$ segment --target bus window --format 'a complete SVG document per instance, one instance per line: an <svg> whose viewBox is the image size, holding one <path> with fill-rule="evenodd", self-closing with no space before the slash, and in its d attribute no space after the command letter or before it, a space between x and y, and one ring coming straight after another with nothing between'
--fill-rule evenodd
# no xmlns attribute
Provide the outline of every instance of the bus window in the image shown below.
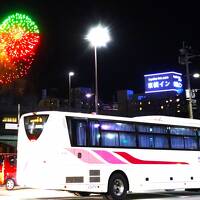
<svg viewBox="0 0 200 200"><path fill-rule="evenodd" d="M171 136L171 148L174 149L184 149L184 140L182 136L181 137L179 136Z"/></svg>
<svg viewBox="0 0 200 200"><path fill-rule="evenodd" d="M200 128L196 129L198 137L199 135L200 137L200 129L198 129Z"/></svg>
<svg viewBox="0 0 200 200"><path fill-rule="evenodd" d="M73 137L75 136L74 140L72 141L74 141L74 145L77 146L86 146L86 135L87 125L87 121L81 120L73 119L71 120L72 124L72 133Z"/></svg>
<svg viewBox="0 0 200 200"><path fill-rule="evenodd" d="M170 134L179 135L187 135L196 136L196 130L194 128L180 127L170 127L169 131L170 129Z"/></svg>
<svg viewBox="0 0 200 200"><path fill-rule="evenodd" d="M100 121L101 139L101 144L102 146L113 147L136 147L136 136L134 135L135 129L135 125L133 124L119 122L109 121Z"/></svg>
<svg viewBox="0 0 200 200"><path fill-rule="evenodd" d="M197 142L196 137L191 137L185 136L184 139L185 149L197 149Z"/></svg>
<svg viewBox="0 0 200 200"><path fill-rule="evenodd" d="M99 128L100 124L96 121L91 121L89 122L90 136L90 145L93 146L100 146L100 133Z"/></svg>
<svg viewBox="0 0 200 200"><path fill-rule="evenodd" d="M113 132L106 131L102 132L101 142L103 144L101 144L102 146L111 147L117 147L119 146L119 142L118 133L114 132Z"/></svg>
<svg viewBox="0 0 200 200"><path fill-rule="evenodd" d="M154 139L152 134L142 134L138 135L138 137L139 147L144 148L154 148Z"/></svg>
<svg viewBox="0 0 200 200"><path fill-rule="evenodd" d="M148 125L146 124L138 124L136 127L138 132L149 133L154 133L163 134L167 134L167 127L163 126Z"/></svg>
<svg viewBox="0 0 200 200"><path fill-rule="evenodd" d="M138 133L138 137L139 147L144 148L161 148L165 149L169 148L169 144L167 136L167 127L165 126L154 125L142 124L138 124L136 127L139 134Z"/></svg>
<svg viewBox="0 0 200 200"><path fill-rule="evenodd" d="M31 115L33 116L28 116L24 117L24 125L26 133L27 136L29 140L37 140L41 134L43 130L45 124L48 118L48 115Z"/></svg>
<svg viewBox="0 0 200 200"><path fill-rule="evenodd" d="M102 121L104 122L100 122L100 126L101 130L105 130L116 131L124 131L131 132L135 132L135 126L132 124L123 123L115 122L108 122Z"/></svg>
<svg viewBox="0 0 200 200"><path fill-rule="evenodd" d="M153 133L163 134L167 134L167 127L163 126L152 126L151 128Z"/></svg>
<svg viewBox="0 0 200 200"><path fill-rule="evenodd" d="M154 138L155 148L160 148L165 149L169 148L169 144L167 136L163 135L154 135Z"/></svg>
<svg viewBox="0 0 200 200"><path fill-rule="evenodd" d="M120 142L119 146L122 147L136 147L136 135L133 134L135 133L125 133L123 132L119 134L119 144Z"/></svg>
<svg viewBox="0 0 200 200"><path fill-rule="evenodd" d="M195 128L181 127L170 127L169 130L170 130L171 138L171 145L172 149L197 149L198 147L197 145L196 130Z"/></svg>

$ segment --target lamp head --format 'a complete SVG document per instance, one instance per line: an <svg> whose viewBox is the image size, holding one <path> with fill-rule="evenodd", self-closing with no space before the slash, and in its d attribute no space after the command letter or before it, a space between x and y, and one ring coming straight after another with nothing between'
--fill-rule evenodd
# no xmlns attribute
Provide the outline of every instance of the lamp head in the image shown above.
<svg viewBox="0 0 200 200"><path fill-rule="evenodd" d="M198 73L194 73L193 76L195 78L200 78L200 74Z"/></svg>
<svg viewBox="0 0 200 200"><path fill-rule="evenodd" d="M74 72L69 72L68 75L70 76L74 76Z"/></svg>
<svg viewBox="0 0 200 200"><path fill-rule="evenodd" d="M104 27L100 24L95 27L92 27L89 31L85 39L89 41L90 42L92 46L97 47L102 47L106 46L106 45L111 39L109 33L109 31L107 27Z"/></svg>

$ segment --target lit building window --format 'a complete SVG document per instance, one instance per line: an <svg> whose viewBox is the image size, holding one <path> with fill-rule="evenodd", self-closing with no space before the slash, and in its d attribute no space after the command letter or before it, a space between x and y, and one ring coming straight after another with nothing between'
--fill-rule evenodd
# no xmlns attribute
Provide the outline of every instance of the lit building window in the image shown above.
<svg viewBox="0 0 200 200"><path fill-rule="evenodd" d="M149 102L148 100L148 104L151 104L150 100Z"/></svg>
<svg viewBox="0 0 200 200"><path fill-rule="evenodd" d="M161 109L164 109L164 106L161 106Z"/></svg>

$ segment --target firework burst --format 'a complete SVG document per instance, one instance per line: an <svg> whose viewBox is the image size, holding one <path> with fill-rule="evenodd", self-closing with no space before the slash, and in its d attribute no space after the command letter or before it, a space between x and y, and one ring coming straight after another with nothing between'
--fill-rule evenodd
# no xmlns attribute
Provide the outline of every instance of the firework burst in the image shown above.
<svg viewBox="0 0 200 200"><path fill-rule="evenodd" d="M27 16L23 14L18 13L11 15L6 19L3 22L0 26L0 83L5 84L10 83L17 79L24 77L27 73L30 68L34 58L40 39L39 30L37 26L34 21L33 21Z"/></svg>

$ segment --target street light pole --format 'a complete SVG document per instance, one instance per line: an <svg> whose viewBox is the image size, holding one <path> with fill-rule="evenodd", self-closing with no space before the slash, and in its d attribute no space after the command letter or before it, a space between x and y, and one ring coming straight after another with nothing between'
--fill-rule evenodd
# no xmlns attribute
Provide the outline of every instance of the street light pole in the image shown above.
<svg viewBox="0 0 200 200"><path fill-rule="evenodd" d="M97 62L97 48L98 47L94 46L94 50L95 60L95 112L98 113L98 77Z"/></svg>
<svg viewBox="0 0 200 200"><path fill-rule="evenodd" d="M186 73L187 83L187 87L189 99L188 106L189 114L189 118L192 118L193 120L193 112L192 105L191 90L190 78L189 67L189 61L187 57L188 57L186 54L186 58L187 62L185 63L186 67Z"/></svg>
<svg viewBox="0 0 200 200"><path fill-rule="evenodd" d="M95 111L97 115L98 113L98 81L97 58L97 49L98 47L102 47L106 46L107 42L111 41L110 40L110 37L108 29L99 24L99 25L95 27L90 30L85 39L89 41L94 48L95 60Z"/></svg>
<svg viewBox="0 0 200 200"><path fill-rule="evenodd" d="M71 109L71 77L74 76L74 72L70 72L68 73L69 79L68 77L69 83L69 84L68 87L69 85L68 91L69 105L69 109Z"/></svg>

